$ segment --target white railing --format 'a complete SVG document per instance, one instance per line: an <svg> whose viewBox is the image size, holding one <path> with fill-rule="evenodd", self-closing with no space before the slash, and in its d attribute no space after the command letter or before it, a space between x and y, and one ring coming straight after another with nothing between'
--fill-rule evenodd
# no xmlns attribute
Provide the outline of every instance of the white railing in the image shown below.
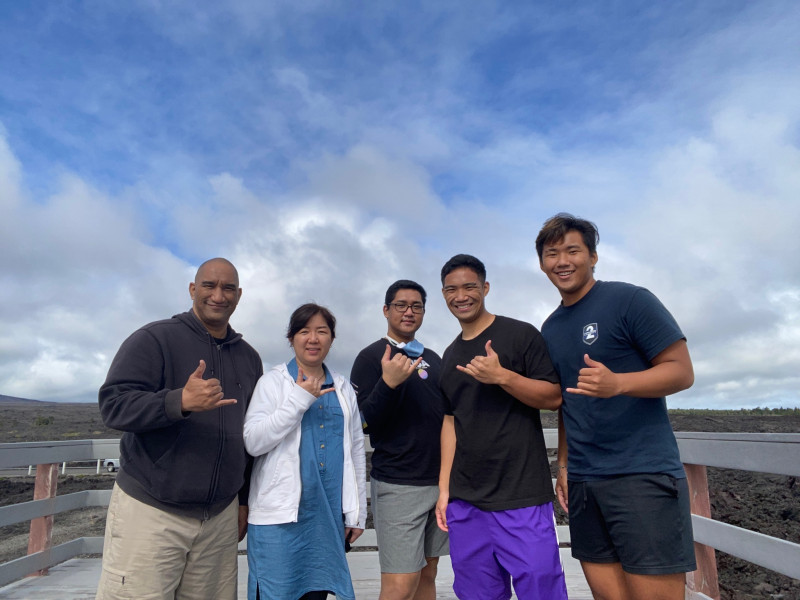
<svg viewBox="0 0 800 600"><path fill-rule="evenodd" d="M710 519L706 467L729 468L800 477L800 434L694 433L680 433L676 436L692 494L693 525L699 569L687 576L687 599L698 600L719 597L714 549L800 580L800 545ZM53 515L78 508L108 506L111 490L92 490L57 496L55 484L59 464L69 461L86 461L119 456L119 439L0 444L0 470L37 464L37 483L33 501L0 508L0 527L31 520L31 542L28 556L0 565L0 587L29 574L45 574L48 568L80 554L102 553L103 537L83 537L54 547L50 545ZM557 445L557 431L549 429L544 431L547 448L554 449ZM358 545L372 547L375 543L374 532L367 531ZM569 542L567 527L559 527L559 541Z"/></svg>
<svg viewBox="0 0 800 600"><path fill-rule="evenodd" d="M692 521L698 566L698 570L687 576L687 599L720 598L714 549L718 550L793 578L800 579L800 545L711 519L706 467L726 468L790 476L800 476L800 434L713 433L695 432L677 432L676 437L686 471L692 498Z"/></svg>

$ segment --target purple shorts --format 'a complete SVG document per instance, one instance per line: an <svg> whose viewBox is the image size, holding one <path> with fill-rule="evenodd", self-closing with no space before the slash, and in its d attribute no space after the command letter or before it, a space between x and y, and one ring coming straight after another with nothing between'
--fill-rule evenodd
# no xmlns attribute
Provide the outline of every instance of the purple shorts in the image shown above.
<svg viewBox="0 0 800 600"><path fill-rule="evenodd" d="M499 511L483 511L464 501L454 499L447 507L447 522L449 531L451 560L454 573L454 591L460 600L508 600L511 596L511 581L518 600L567 600L566 584L560 558L552 503L518 509Z"/></svg>

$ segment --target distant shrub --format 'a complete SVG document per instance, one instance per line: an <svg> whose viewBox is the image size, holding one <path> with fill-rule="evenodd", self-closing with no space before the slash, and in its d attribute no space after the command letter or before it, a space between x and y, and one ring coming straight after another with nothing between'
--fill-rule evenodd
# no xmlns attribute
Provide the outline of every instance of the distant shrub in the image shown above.
<svg viewBox="0 0 800 600"><path fill-rule="evenodd" d="M35 422L36 427L48 426L53 424L56 419L52 416L45 417L41 416L37 416Z"/></svg>

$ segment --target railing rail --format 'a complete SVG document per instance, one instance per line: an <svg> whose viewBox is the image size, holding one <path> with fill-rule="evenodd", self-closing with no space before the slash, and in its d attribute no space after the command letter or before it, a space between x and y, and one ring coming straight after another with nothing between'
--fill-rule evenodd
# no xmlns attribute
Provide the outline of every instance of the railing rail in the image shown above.
<svg viewBox="0 0 800 600"><path fill-rule="evenodd" d="M21 503L0 508L0 527L11 525L41 517L50 516L64 512L83 508L108 506L111 495L111 490L86 490L60 496Z"/></svg>
<svg viewBox="0 0 800 600"><path fill-rule="evenodd" d="M769 434L759 433L717 433L695 432L676 432L682 463L700 465L790 476L800 476L800 433Z"/></svg>
<svg viewBox="0 0 800 600"><path fill-rule="evenodd" d="M119 457L119 439L103 439L101 440L80 440L10 443L0 443L0 469L4 469L34 465L92 460Z"/></svg>
<svg viewBox="0 0 800 600"><path fill-rule="evenodd" d="M718 550L790 577L800 579L800 545L711 519L707 480L707 467L725 468L789 476L800 476L800 434L676 432L682 462L686 469L692 500L692 520L698 566L698 570L687 576L687 599L719 599L719 591L714 550Z"/></svg>
<svg viewBox="0 0 800 600"><path fill-rule="evenodd" d="M685 465L693 498L693 523L699 570L687 576L687 599L719 598L714 549L800 580L800 545L710 519L706 467L728 468L791 476L800 476L800 434L706 433L677 432L676 436L683 461ZM119 456L119 439L15 443L0 443L0 468L10 468L37 464L37 487L40 474L52 474L55 463L101 459ZM0 527L30 520L33 524L38 520L52 519L53 515L78 508L108 506L111 490L91 490L0 507ZM99 537L85 537L39 551L0 566L0 587L33 572L45 572L50 567L83 553L101 553L103 539ZM554 449L557 445L557 431L550 428L544 432L547 448Z"/></svg>

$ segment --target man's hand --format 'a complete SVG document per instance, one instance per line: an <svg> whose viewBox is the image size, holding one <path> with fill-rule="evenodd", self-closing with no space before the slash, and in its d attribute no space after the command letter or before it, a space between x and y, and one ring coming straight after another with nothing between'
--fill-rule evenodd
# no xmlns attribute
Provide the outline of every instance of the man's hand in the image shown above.
<svg viewBox="0 0 800 600"><path fill-rule="evenodd" d="M352 544L354 542L362 535L364 530L359 528L345 527L345 539L347 542Z"/></svg>
<svg viewBox="0 0 800 600"><path fill-rule="evenodd" d="M219 380L215 378L207 379L202 377L206 367L205 360L200 360L197 368L189 377L182 390L181 403L181 410L185 412L197 412L211 410L223 406L237 403L237 399L224 399L222 389Z"/></svg>
<svg viewBox="0 0 800 600"><path fill-rule="evenodd" d="M436 503L435 512L439 528L447 533L448 531L446 511L449 500L449 492L440 491L439 498Z"/></svg>
<svg viewBox="0 0 800 600"><path fill-rule="evenodd" d="M238 520L238 541L242 541L247 533L248 519L248 514L249 510L247 505L239 505Z"/></svg>
<svg viewBox="0 0 800 600"><path fill-rule="evenodd" d="M394 389L407 380L410 375L414 372L422 360L421 356L413 361L402 352L398 352L394 357L390 358L391 354L391 347L387 343L384 355L381 359L382 375L383 380L390 388Z"/></svg>
<svg viewBox="0 0 800 600"><path fill-rule="evenodd" d="M308 377L304 379L304 374L302 368L298 364L298 376L296 382L297 385L314 396L315 397L319 397L323 394L330 392L335 391L333 387L322 390L321 387L324 383L324 380L316 377Z"/></svg>
<svg viewBox="0 0 800 600"><path fill-rule="evenodd" d="M569 512L568 505L568 493L567 470L564 468L559 468L556 480L555 489L558 500L563 510L567 513Z"/></svg>
<svg viewBox="0 0 800 600"><path fill-rule="evenodd" d="M499 358L491 345L491 339L485 344L486 356L476 356L465 366L456 365L457 369L470 375L481 383L503 385L506 381L507 370L500 365Z"/></svg>
<svg viewBox="0 0 800 600"><path fill-rule="evenodd" d="M618 395L622 393L619 380L619 375L611 371L601 363L591 359L588 354L584 354L584 359L587 366L579 371L579 376L576 388L566 388L566 392L576 394L604 398L609 398Z"/></svg>

